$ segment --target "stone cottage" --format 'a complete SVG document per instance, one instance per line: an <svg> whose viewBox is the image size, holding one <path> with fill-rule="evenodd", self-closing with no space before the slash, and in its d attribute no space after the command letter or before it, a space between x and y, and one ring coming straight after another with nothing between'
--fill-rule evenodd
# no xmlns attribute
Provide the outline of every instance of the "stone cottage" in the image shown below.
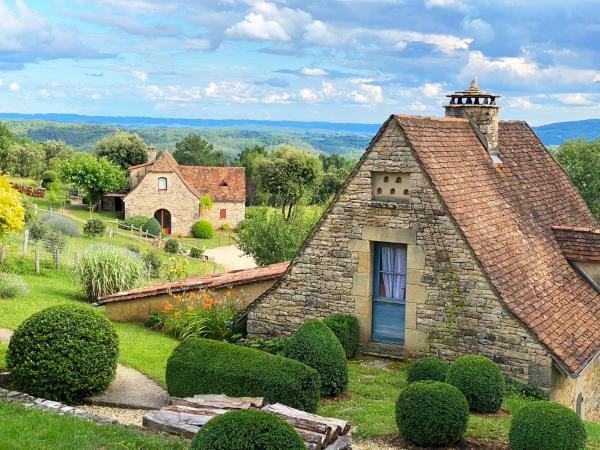
<svg viewBox="0 0 600 450"><path fill-rule="evenodd" d="M241 167L211 167L179 165L167 149L156 160L156 150L152 148L149 151L149 163L128 167L129 191L123 198L125 218L137 215L156 217L165 233L170 234L190 235L192 224L201 219L208 220L216 229L227 223L233 229L245 218L245 169ZM209 195L214 203L210 209L199 209L201 195Z"/></svg>
<svg viewBox="0 0 600 450"><path fill-rule="evenodd" d="M564 171L524 121L498 121L497 95L478 89L475 79L468 90L450 94L445 117L419 117L394 114L384 123L280 280L247 308L248 331L253 334L289 334L306 319L340 313L356 315L360 320L362 349L368 353L413 357L433 353L449 360L467 352L487 355L498 363L506 375L550 391L551 398L572 407L585 419L600 420L600 235L600 227Z"/></svg>

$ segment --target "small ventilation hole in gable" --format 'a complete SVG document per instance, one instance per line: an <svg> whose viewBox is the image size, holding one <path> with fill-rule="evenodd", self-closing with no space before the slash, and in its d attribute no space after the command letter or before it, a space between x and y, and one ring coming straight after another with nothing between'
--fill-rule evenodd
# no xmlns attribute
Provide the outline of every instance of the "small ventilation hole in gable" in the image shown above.
<svg viewBox="0 0 600 450"><path fill-rule="evenodd" d="M226 181L224 179L220 184L221 187L227 187L228 185Z"/></svg>
<svg viewBox="0 0 600 450"><path fill-rule="evenodd" d="M387 183L389 181L389 177L388 176L384 176L383 181Z"/></svg>
<svg viewBox="0 0 600 450"><path fill-rule="evenodd" d="M407 196L409 195L409 191L410 190L406 189L403 191L403 195Z"/></svg>
<svg viewBox="0 0 600 450"><path fill-rule="evenodd" d="M397 177L396 179L396 183L400 183L402 182L402 178L401 177Z"/></svg>
<svg viewBox="0 0 600 450"><path fill-rule="evenodd" d="M393 187L390 191L391 196L392 195L395 195L396 191Z"/></svg>
<svg viewBox="0 0 600 450"><path fill-rule="evenodd" d="M377 194L382 194L382 188L380 187L378 188L377 189Z"/></svg>

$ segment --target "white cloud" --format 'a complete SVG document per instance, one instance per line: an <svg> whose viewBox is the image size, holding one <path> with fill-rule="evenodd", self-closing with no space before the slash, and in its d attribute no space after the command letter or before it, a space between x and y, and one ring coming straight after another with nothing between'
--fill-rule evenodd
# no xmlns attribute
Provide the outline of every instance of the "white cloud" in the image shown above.
<svg viewBox="0 0 600 450"><path fill-rule="evenodd" d="M438 83L425 83L421 88L421 90L424 96L430 98L437 98L440 96L442 89L442 84Z"/></svg>
<svg viewBox="0 0 600 450"><path fill-rule="evenodd" d="M4 84L4 82L1 78L0 80L0 86L1 88Z"/></svg>
<svg viewBox="0 0 600 450"><path fill-rule="evenodd" d="M462 38L451 35L423 33L411 31L389 30L382 30L375 33L382 39L391 45L397 50L402 50L410 43L422 43L430 45L440 52L447 54L451 54L458 50L466 50L473 41L473 38Z"/></svg>
<svg viewBox="0 0 600 450"><path fill-rule="evenodd" d="M429 9L437 7L440 8L445 8L456 9L464 11L464 10L468 9L468 5L462 0L425 0L425 6Z"/></svg>
<svg viewBox="0 0 600 450"><path fill-rule="evenodd" d="M374 85L368 84L359 84L358 89L351 92L350 97L357 103L379 103L383 101L383 95L381 86Z"/></svg>
<svg viewBox="0 0 600 450"><path fill-rule="evenodd" d="M99 100L103 97L98 93L95 93L91 95L87 98L90 98L92 100Z"/></svg>
<svg viewBox="0 0 600 450"><path fill-rule="evenodd" d="M14 92L20 90L20 85L16 82L14 81L9 84L9 90Z"/></svg>
<svg viewBox="0 0 600 450"><path fill-rule="evenodd" d="M310 88L304 88L299 91L299 96L303 101L312 102L316 101L319 97L317 93L314 89Z"/></svg>
<svg viewBox="0 0 600 450"><path fill-rule="evenodd" d="M213 97L217 95L217 88L218 90L216 83L212 82L210 82L207 87L204 88L204 94L208 97Z"/></svg>
<svg viewBox="0 0 600 450"><path fill-rule="evenodd" d="M413 111L416 111L421 112L426 110L427 108L427 106L421 102L419 101L415 101L409 105L409 109Z"/></svg>
<svg viewBox="0 0 600 450"><path fill-rule="evenodd" d="M334 46L341 42L339 35L330 30L328 26L323 22L319 20L314 20L306 26L306 30L303 36L303 38L307 43L328 46Z"/></svg>
<svg viewBox="0 0 600 450"><path fill-rule="evenodd" d="M246 16L244 20L235 24L227 29L226 28L225 34L231 37L236 38L256 40L264 40L287 41L291 38L289 35L281 25L276 21L267 19L261 14L251 13Z"/></svg>
<svg viewBox="0 0 600 450"><path fill-rule="evenodd" d="M132 76L137 79L143 82L146 82L148 79L148 75L146 72L139 70L135 70L132 72Z"/></svg>
<svg viewBox="0 0 600 450"><path fill-rule="evenodd" d="M323 70L325 69L317 68L316 67L310 68L306 67L301 70L302 75L313 76L325 76L327 75L327 71Z"/></svg>
<svg viewBox="0 0 600 450"><path fill-rule="evenodd" d="M290 103L291 97L290 93L285 92L281 92L283 93L276 93L270 94L266 96L262 99L262 103L268 104L281 103Z"/></svg>
<svg viewBox="0 0 600 450"><path fill-rule="evenodd" d="M517 109L523 109L528 110L539 109L542 105L535 104L531 101L529 97L512 97L506 99L507 104L512 108Z"/></svg>
<svg viewBox="0 0 600 450"><path fill-rule="evenodd" d="M594 103L589 97L589 96L583 93L564 93L560 94L555 94L551 97L556 99L561 103L567 105L578 106L582 106L593 105Z"/></svg>

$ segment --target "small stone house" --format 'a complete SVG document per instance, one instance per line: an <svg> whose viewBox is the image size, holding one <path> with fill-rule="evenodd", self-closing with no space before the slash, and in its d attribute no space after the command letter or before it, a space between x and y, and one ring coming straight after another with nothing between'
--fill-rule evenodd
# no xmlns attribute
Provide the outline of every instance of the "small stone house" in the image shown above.
<svg viewBox="0 0 600 450"><path fill-rule="evenodd" d="M152 148L149 151L149 162L128 168L129 191L123 198L125 218L137 215L156 217L166 234L190 235L193 224L200 219L208 220L216 229L226 224L234 229L245 217L245 169L241 167L211 167L179 165L167 149L156 160L156 150ZM210 209L199 209L201 195L209 195L214 203Z"/></svg>
<svg viewBox="0 0 600 450"><path fill-rule="evenodd" d="M524 121L498 121L497 95L478 89L475 79L468 90L450 94L445 117L392 116L384 123L280 280L247 308L248 332L259 335L291 334L305 319L339 313L356 315L361 323L361 349L367 353L408 357L432 354L451 360L464 353L484 354L498 363L508 377L544 388L552 398L574 409L585 419L600 421L600 241L600 227L564 171Z"/></svg>

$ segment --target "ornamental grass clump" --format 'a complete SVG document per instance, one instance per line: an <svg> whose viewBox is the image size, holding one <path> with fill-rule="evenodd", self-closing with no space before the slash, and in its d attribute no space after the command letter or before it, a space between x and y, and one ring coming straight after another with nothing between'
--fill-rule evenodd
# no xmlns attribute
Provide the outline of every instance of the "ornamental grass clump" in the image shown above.
<svg viewBox="0 0 600 450"><path fill-rule="evenodd" d="M220 298L216 298L212 292L204 291L197 292L191 291L171 295L170 299L164 302L162 312L164 330L175 337L182 340L191 336L218 340L222 340L228 337L230 330L227 324L239 313L240 307L229 291Z"/></svg>
<svg viewBox="0 0 600 450"><path fill-rule="evenodd" d="M263 411L251 410L239 410L226 413L215 417L207 422L196 435L191 444L189 450L251 450L302 450L306 448L302 439L290 424L277 416Z"/></svg>
<svg viewBox="0 0 600 450"><path fill-rule="evenodd" d="M82 284L86 296L89 300L94 301L101 297L134 287L146 276L146 266L140 257L125 249L108 245L101 244L90 247L85 253L78 255L74 266L75 273Z"/></svg>
<svg viewBox="0 0 600 450"><path fill-rule="evenodd" d="M41 220L46 224L48 228L64 236L75 237L79 237L81 233L75 223L67 218L60 215L54 214L45 214Z"/></svg>
<svg viewBox="0 0 600 450"><path fill-rule="evenodd" d="M89 307L73 305L60 305L45 309L29 317L16 330L10 341L6 361L11 374L11 383L19 390L41 398L72 403L77 403L87 397L101 393L106 389L115 377L118 357L119 344L117 335L111 322L102 315Z"/></svg>
<svg viewBox="0 0 600 450"><path fill-rule="evenodd" d="M19 295L26 295L28 292L28 288L26 283L23 278L17 275L10 273L0 273L0 299L8 299L13 298Z"/></svg>
<svg viewBox="0 0 600 450"><path fill-rule="evenodd" d="M586 448L586 432L581 418L572 410L560 404L548 401L536 401L520 409L513 417L509 433L510 446L512 450L529 450L533 449L556 450L581 450Z"/></svg>

